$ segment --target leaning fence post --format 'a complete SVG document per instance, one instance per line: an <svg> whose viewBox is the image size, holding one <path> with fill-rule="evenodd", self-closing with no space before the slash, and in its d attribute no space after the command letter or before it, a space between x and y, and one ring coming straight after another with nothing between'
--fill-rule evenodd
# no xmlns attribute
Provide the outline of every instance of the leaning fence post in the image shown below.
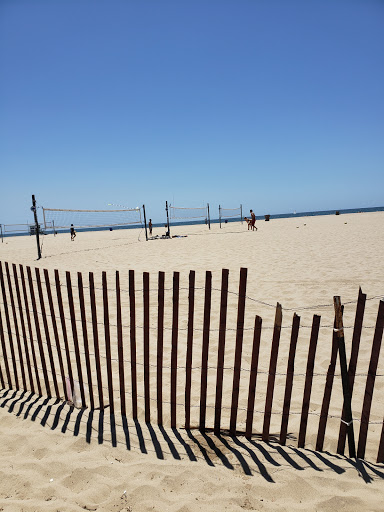
<svg viewBox="0 0 384 512"><path fill-rule="evenodd" d="M384 301L382 298L380 301L375 330L372 347L371 356L368 372L363 405L361 416L361 420L358 444L357 455L358 458L363 459L365 454L365 450L368 431L369 419L376 374L378 363L382 339L384 322Z"/></svg>
<svg viewBox="0 0 384 512"><path fill-rule="evenodd" d="M339 296L334 296L335 317L336 323L336 327L335 327L338 343L340 362L341 369L344 400L343 410L345 414L344 419L342 417L341 421L347 425L348 430L349 456L356 459L356 454L355 445L353 423L351 403L351 394L349 384L346 356L344 334L342 310L341 302Z"/></svg>
<svg viewBox="0 0 384 512"><path fill-rule="evenodd" d="M262 437L262 441L268 441L273 399L276 370L280 337L282 321L282 309L281 304L277 303L275 317L274 329L271 350L269 370L267 391L265 405L265 409L263 426Z"/></svg>
<svg viewBox="0 0 384 512"><path fill-rule="evenodd" d="M254 331L253 346L251 359L251 363L249 384L249 388L247 408L246 431L245 438L250 439L252 435L253 419L255 398L256 386L258 364L261 333L262 323L262 319L256 315L255 320Z"/></svg>
<svg viewBox="0 0 384 512"><path fill-rule="evenodd" d="M357 363L363 320L366 299L366 295L362 293L361 287L359 289L359 293L356 311L352 342L351 354L348 369L348 376L351 396L352 396ZM347 431L345 423L340 424L337 452L339 454L344 454L345 441L346 437L346 431ZM345 411L342 412L342 418L345 414Z"/></svg>

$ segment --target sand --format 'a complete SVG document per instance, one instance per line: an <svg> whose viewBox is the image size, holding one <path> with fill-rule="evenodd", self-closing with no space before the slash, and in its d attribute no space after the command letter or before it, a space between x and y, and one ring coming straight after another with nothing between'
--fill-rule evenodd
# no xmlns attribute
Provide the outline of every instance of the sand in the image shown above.
<svg viewBox="0 0 384 512"><path fill-rule="evenodd" d="M6 238L0 248L0 260L59 271L64 281L64 271L87 273L92 270L99 283L101 271L107 271L108 283L113 283L115 270L120 270L123 287L127 287L127 271L134 268L139 289L142 272L150 272L151 289L156 289L158 271L166 271L166 287L172 287L172 271L179 271L181 287L187 288L189 270L196 270L197 287L204 286L205 270L212 270L213 288L220 289L221 268L229 268L231 298L229 306L228 327L236 325L236 306L240 266L248 268L246 327L252 326L255 313L264 319L260 370L268 371L271 334L277 301L283 305L283 326L278 369L284 375L293 310L300 314L302 327L297 350L297 366L305 369L312 315L322 315L315 370L320 375L315 379L311 399L311 411L305 449L298 449L295 437L284 448L274 442L262 443L256 435L250 442L242 436L233 439L228 436L217 437L192 430L190 435L183 429L171 430L167 414L164 428L146 425L141 416L136 424L128 419L126 426L116 414L116 425L111 425L110 416L74 409L66 404L11 390L2 390L0 396L1 477L0 482L0 510L119 510L123 511L272 510L382 510L384 466L375 464L383 417L384 381L384 361L381 355L376 383L365 463L335 454L340 416L340 379L335 382L328 423L323 453L315 453L316 429L330 355L333 295L340 295L345 306L344 319L348 355L359 285L368 298L352 407L359 418L379 300L383 296L384 272L384 214L379 212L334 216L294 218L257 222L258 232L248 232L244 223L229 223L221 229L214 223L210 232L205 226L182 226L172 229L172 234L189 235L181 238L145 241L144 233L137 230L80 233L72 243L69 234L43 237L43 260L36 261L36 244L33 237ZM301 411L303 376L294 389L292 412ZM218 327L219 290L212 294L212 327ZM182 290L180 326L186 325L187 292ZM284 378L277 380L274 407L281 406ZM266 375L259 381L260 397L255 409L263 409ZM297 433L298 415L291 418L289 432ZM271 433L279 432L280 416L271 421ZM225 361L233 360L233 347L229 341ZM203 310L197 307L196 327L202 323ZM254 431L261 432L262 420L255 417ZM213 365L217 341L212 339L211 344ZM208 391L208 404L214 400L214 388ZM251 355L245 348L243 356L245 364ZM170 291L166 298L166 306L172 304ZM244 415L239 415L240 430L244 423ZM214 383L214 375L209 375L208 385ZM252 333L251 329L244 340L245 346ZM154 227L154 236L164 231ZM202 348L198 338L196 354ZM198 384L199 374L195 374L193 382ZM240 405L247 398L240 394ZM166 325L172 320L166 314ZM356 422L355 435L360 427Z"/></svg>

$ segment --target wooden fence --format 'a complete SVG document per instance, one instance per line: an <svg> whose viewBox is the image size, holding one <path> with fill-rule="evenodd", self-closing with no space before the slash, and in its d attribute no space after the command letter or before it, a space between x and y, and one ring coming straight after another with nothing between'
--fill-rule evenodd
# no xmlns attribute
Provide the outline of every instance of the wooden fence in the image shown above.
<svg viewBox="0 0 384 512"><path fill-rule="evenodd" d="M263 441L274 440L283 445L297 439L297 447L305 448L309 416L315 419L317 425L311 441L317 451L323 451L327 421L338 421L337 453L344 454L347 432L354 434L348 411L351 401L343 403L340 375L337 363L343 326L336 323L328 329L331 353L328 369L323 375L322 392L316 384L316 393L322 396L319 412L311 410L315 358L320 326L320 316L313 315L307 347L302 395L293 392L294 382L300 374L295 361L300 328L300 317L294 312L291 327L284 372L277 372L282 326L283 307L277 303L272 331L268 370L260 371L260 351L263 330L261 317L256 314L252 328L245 327L247 269L241 268L233 330L228 327L229 270L222 269L220 290L213 290L211 272L206 271L204 287L197 287L195 272L190 271L187 289L180 288L180 273L173 272L171 288L165 288L165 272L158 272L156 294L150 288L150 275L146 271L139 277L143 287L137 290L135 273L132 269L123 277L117 270L112 287L105 271L97 281L92 271L86 276L79 272L74 283L70 272L65 272L65 280L57 270L53 272L0 262L0 280L2 301L0 309L0 334L1 338L0 381L2 387L30 391L37 394L77 403L81 407L108 409L112 415L117 409L125 416L176 428L212 430L217 434L229 431L230 435L260 436ZM384 321L384 301L380 300L368 367L365 376L365 391L359 398L360 418L353 421L360 424L356 455L363 459L365 455L375 381L377 374ZM360 291L357 302L346 385L349 395L353 395L366 300L366 295ZM337 416L330 414L332 388L337 379L339 383L338 391L340 407ZM377 462L384 462L384 422L373 422L381 427L376 455ZM216 338L211 320L213 291L219 292L220 299L216 301L218 326ZM282 389L283 400L273 401L277 386ZM295 414L291 407L293 398L302 405ZM266 393L259 392L261 378L266 380ZM271 431L271 416L276 419ZM122 289L122 277L128 286ZM255 429L256 418L262 423ZM299 423L291 421L294 413ZM225 365L230 357L233 365ZM179 299L182 290L186 298ZM136 322L139 315L143 323Z"/></svg>

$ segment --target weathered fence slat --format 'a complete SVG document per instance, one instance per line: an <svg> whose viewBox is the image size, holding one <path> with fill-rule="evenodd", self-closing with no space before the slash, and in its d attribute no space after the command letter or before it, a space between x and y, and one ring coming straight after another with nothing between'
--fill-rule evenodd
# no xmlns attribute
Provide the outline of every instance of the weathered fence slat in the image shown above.
<svg viewBox="0 0 384 512"><path fill-rule="evenodd" d="M63 361L60 344L60 340L58 332L56 319L52 296L52 292L50 282L48 270L44 268L44 276L48 300L50 311L51 321L53 328L56 347L57 354L59 362L60 372L65 399L68 400L67 385L66 387L65 376Z"/></svg>
<svg viewBox="0 0 384 512"><path fill-rule="evenodd" d="M135 295L135 279L134 270L129 270L129 288L130 310L130 338L131 360L131 376L132 398L132 414L133 420L137 420L137 380L136 357L136 318Z"/></svg>
<svg viewBox="0 0 384 512"><path fill-rule="evenodd" d="M179 303L179 272L174 272L173 277L173 302L172 325L171 354L171 393L170 397L171 405L171 427L175 429L176 425L177 379L177 362L178 340Z"/></svg>
<svg viewBox="0 0 384 512"><path fill-rule="evenodd" d="M320 324L320 316L314 314L313 318L307 362L305 382L304 392L301 415L300 426L298 440L298 447L303 449L305 445L305 441L311 393L316 350Z"/></svg>
<svg viewBox="0 0 384 512"><path fill-rule="evenodd" d="M15 352L14 348L13 339L9 315L7 298L6 293L4 281L3 270L2 264L0 261L0 279L2 292L4 312L5 314L6 324L8 333L9 347L10 347L12 363L15 383L15 387L18 391L19 387L18 374L17 370Z"/></svg>
<svg viewBox="0 0 384 512"><path fill-rule="evenodd" d="M42 391L39 372L38 369L36 356L34 342L32 327L30 315L25 278L23 266L20 263L19 267L20 271L20 278L22 286L23 294L25 309L27 320L28 329L32 359L33 363L36 382L38 390L40 396L42 395Z"/></svg>
<svg viewBox="0 0 384 512"><path fill-rule="evenodd" d="M210 329L211 304L212 282L212 275L211 271L206 271L204 307L203 326L202 356L201 369L200 396L200 408L199 429L203 431L206 425L206 410L207 388L208 364L209 343Z"/></svg>
<svg viewBox="0 0 384 512"><path fill-rule="evenodd" d="M150 346L149 311L150 304L149 297L149 273L144 271L143 276L143 320L144 326L143 333L144 349L143 353L144 357L144 386L145 408L145 422L150 424L150 368L149 364L150 358Z"/></svg>
<svg viewBox="0 0 384 512"><path fill-rule="evenodd" d="M72 286L71 281L71 275L68 270L66 273L66 281L67 287L68 303L70 312L70 316L72 333L73 342L74 346L76 363L81 399L82 403L82 407L86 407L85 393L84 388L83 375L79 347L77 329L75 312L74 305ZM75 389L73 386L73 390Z"/></svg>
<svg viewBox="0 0 384 512"><path fill-rule="evenodd" d="M92 410L95 408L93 391L92 372L90 359L89 346L87 326L85 309L85 305L82 273L78 271L78 288L80 309L82 326L84 349L86 366L87 374L87 379L89 392L90 402L90 406Z"/></svg>
<svg viewBox="0 0 384 512"><path fill-rule="evenodd" d="M22 377L23 389L25 390L27 389L26 380L21 343L18 322L14 298L12 283L10 275L9 266L7 262L5 264L10 299L11 303L11 307L15 331L19 360L20 368Z"/></svg>
<svg viewBox="0 0 384 512"><path fill-rule="evenodd" d="M237 324L235 348L234 371L233 378L231 410L230 423L230 431L231 435L236 435L236 429L240 381L241 363L244 326L245 302L246 298L247 268L240 268L239 294L238 301Z"/></svg>
<svg viewBox="0 0 384 512"><path fill-rule="evenodd" d="M112 366L111 346L110 337L109 312L108 290L107 283L107 275L105 271L102 274L103 307L104 319L104 329L105 345L106 355L107 377L108 383L109 403L110 413L114 415L114 396L113 389Z"/></svg>
<svg viewBox="0 0 384 512"><path fill-rule="evenodd" d="M2 388L5 388L5 382L3 376L3 374L1 366L0 367L0 381Z"/></svg>
<svg viewBox="0 0 384 512"><path fill-rule="evenodd" d="M33 394L36 391L34 386L32 370L29 351L28 347L26 330L24 317L20 290L19 279L17 271L17 268L15 264L13 264L13 273L15 285L17 299L21 324L23 341L24 343L24 350L26 361L27 369L29 380L30 388Z"/></svg>
<svg viewBox="0 0 384 512"><path fill-rule="evenodd" d="M338 350L338 345L336 333L335 329L336 327L336 321L335 319L333 332L332 337L332 342L330 363L327 372L322 404L319 421L318 434L317 432L316 449L318 451L322 451L323 449L326 428L331 397L336 365Z"/></svg>
<svg viewBox="0 0 384 512"><path fill-rule="evenodd" d="M93 337L95 356L96 371L98 388L98 397L100 409L104 411L104 398L102 382L102 375L101 371L100 358L99 337L98 332L97 311L95 294L94 275L91 271L89 274L89 285L90 299L91 309L92 323Z"/></svg>
<svg viewBox="0 0 384 512"><path fill-rule="evenodd" d="M222 397L224 368L225 345L226 331L227 310L228 288L229 269L222 269L221 293L220 308L219 333L217 366L216 385L215 416L214 427L214 431L217 435L220 433L221 423Z"/></svg>
<svg viewBox="0 0 384 512"><path fill-rule="evenodd" d="M351 401L352 396L350 392L347 365L345 344L343 322L343 312L340 297L335 295L334 299L335 313L336 327L335 327L337 336L339 353L340 364L342 380L343 396L344 397L343 404L343 411L345 411L345 415L340 421L347 423L348 430L349 456L356 459L356 454L353 423Z"/></svg>
<svg viewBox="0 0 384 512"><path fill-rule="evenodd" d="M280 337L282 321L282 309L281 304L277 303L275 316L273 336L271 347L271 351L270 360L268 380L265 407L262 437L263 441L269 441L269 433L272 410L273 397L274 393L274 387L276 371Z"/></svg>
<svg viewBox="0 0 384 512"><path fill-rule="evenodd" d="M53 380L56 397L60 400L60 393L59 391L53 354L50 336L47 319L45 306L42 287L40 273L39 268L35 268L35 271L38 293L40 303L41 315L42 317L45 336L45 341L47 346L49 359L51 367L51 372Z"/></svg>
<svg viewBox="0 0 384 512"><path fill-rule="evenodd" d="M45 385L48 397L51 398L51 391L48 377L45 357L42 343L42 339L41 334L39 322L37 308L35 296L33 284L31 270L29 266L26 266L27 271L30 293L34 318L36 333L38 344L40 356L43 372Z"/></svg>
<svg viewBox="0 0 384 512"><path fill-rule="evenodd" d="M384 461L384 419L383 421L381 435L379 445L378 453L376 462L379 463L383 463Z"/></svg>
<svg viewBox="0 0 384 512"><path fill-rule="evenodd" d="M157 331L157 421L158 425L163 425L163 351L164 329L164 289L165 273L160 271L158 272L158 308Z"/></svg>
<svg viewBox="0 0 384 512"><path fill-rule="evenodd" d="M261 335L262 323L262 319L256 315L255 320L254 328L253 345L252 351L250 372L249 387L247 407L246 429L245 438L250 439L252 435L253 425L254 408L256 388L257 373L259 356L260 341Z"/></svg>
<svg viewBox="0 0 384 512"><path fill-rule="evenodd" d="M120 398L120 404L121 412L122 416L126 416L126 407L125 384L124 355L123 344L122 316L121 301L120 280L120 276L119 271L116 271L116 311L117 333L118 354L119 374Z"/></svg>
<svg viewBox="0 0 384 512"><path fill-rule="evenodd" d="M8 387L12 389L12 382L11 377L8 360L8 356L6 346L4 333L4 329L1 311L0 309L0 334L2 350L4 364L8 382Z"/></svg>
<svg viewBox="0 0 384 512"><path fill-rule="evenodd" d="M188 316L187 339L186 364L186 373L185 396L185 428L190 429L190 418L191 396L191 384L192 366L193 344L194 311L195 285L195 271L191 270L189 274L189 283L188 306Z"/></svg>
<svg viewBox="0 0 384 512"><path fill-rule="evenodd" d="M54 272L55 278L55 282L57 298L62 330L67 363L68 377L70 382L70 386L73 391L74 388L74 382L70 352L69 347L67 331L65 318L64 313L63 301L62 296L60 279L58 270L56 269Z"/></svg>
<svg viewBox="0 0 384 512"><path fill-rule="evenodd" d="M374 387L382 339L384 322L384 300L380 299L379 308L376 323L373 341L370 361L367 378L364 398L362 410L359 436L357 454L357 458L364 459L367 437L370 413Z"/></svg>
<svg viewBox="0 0 384 512"><path fill-rule="evenodd" d="M359 288L359 292L356 311L352 341L351 354L348 369L348 375L350 393L352 397L359 350L363 321L366 298L366 294L363 294L361 288ZM340 424L337 451L338 454L344 454L345 443L347 431L347 425L342 422ZM345 414L344 405L341 418L344 418Z"/></svg>
<svg viewBox="0 0 384 512"><path fill-rule="evenodd" d="M295 312L293 316L289 353L287 365L287 369L283 409L280 433L280 444L284 446L286 442L288 425L292 392L294 373L294 364L299 330L300 322L300 318Z"/></svg>

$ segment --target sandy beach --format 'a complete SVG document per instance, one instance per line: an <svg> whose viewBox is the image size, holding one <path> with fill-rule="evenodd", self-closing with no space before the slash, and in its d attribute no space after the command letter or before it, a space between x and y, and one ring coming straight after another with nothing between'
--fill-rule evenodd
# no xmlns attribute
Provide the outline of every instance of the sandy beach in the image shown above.
<svg viewBox="0 0 384 512"><path fill-rule="evenodd" d="M170 428L169 413L165 412L164 427L159 428L153 411L150 425L145 423L142 407L136 424L127 416L127 424L119 414L113 418L106 412L75 409L67 404L26 392L4 389L0 391L0 423L1 455L0 510L11 511L151 511L319 510L379 511L383 509L384 465L375 463L383 420L384 386L384 354L380 355L373 399L365 461L356 461L336 454L342 399L340 375L335 378L323 453L314 451L326 375L330 360L334 314L333 296L339 295L344 306L345 340L349 356L359 286L367 297L352 408L355 417L360 417L379 302L384 290L384 212L334 216L302 217L257 222L257 232L248 231L245 223L212 224L210 231L206 226L172 226L172 232L177 238L145 241L144 230L120 230L78 233L73 243L68 233L42 237L43 258L37 261L35 237L5 238L0 247L0 261L60 272L62 283L68 270L74 283L77 272L93 272L97 284L101 284L101 273L106 271L112 294L116 269L120 272L122 290L128 288L128 270L135 269L137 289L142 287L142 273L148 271L151 291L151 329L156 330L155 306L158 271L165 271L166 299L165 326L171 326L172 272L180 272L180 327L187 326L188 275L190 270L196 271L196 330L202 327L205 272L212 271L212 301L211 328L218 329L221 276L222 268L229 269L228 330L236 327L240 267L246 267L248 272L243 362L249 364L253 322L256 314L263 319L263 327L259 363L260 373L255 411L263 411L276 302L283 306L283 321L273 407L277 412L283 403L286 366L293 312L300 316L301 326L296 356L297 374L294 385L287 447L276 444L274 435L279 432L281 415L271 415L271 442L263 444L257 434L249 441L243 436L232 437ZM296 448L310 331L313 315L321 317L305 450ZM217 357L217 333L212 333L208 365L214 367ZM208 376L208 406L215 401L215 374L212 370ZM225 360L233 364L234 342L228 337ZM245 380L240 395L239 406L246 407L247 390ZM262 432L262 418L255 413L254 432ZM201 336L196 335L196 360L201 355ZM245 411L239 413L239 430L244 429ZM232 382L230 372L225 377L224 388L230 389ZM198 390L200 373L193 373L193 383ZM178 400L183 398L182 378L180 374ZM153 235L162 235L165 228L154 228ZM171 360L168 351L164 356L165 367ZM169 346L170 334L165 336L164 345ZM355 422L355 434L357 438L360 424ZM186 345L182 336L179 341L181 349ZM223 415L224 428L229 416Z"/></svg>

